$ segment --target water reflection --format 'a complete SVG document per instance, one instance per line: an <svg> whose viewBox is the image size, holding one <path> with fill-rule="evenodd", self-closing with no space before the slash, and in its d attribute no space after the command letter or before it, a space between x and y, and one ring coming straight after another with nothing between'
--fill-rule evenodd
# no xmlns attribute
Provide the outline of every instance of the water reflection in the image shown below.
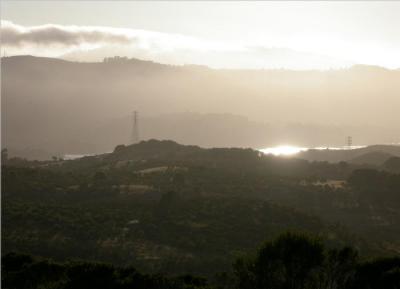
<svg viewBox="0 0 400 289"><path fill-rule="evenodd" d="M348 147L350 146L336 147L327 147L329 146L323 147L325 146L317 147L302 147L287 145L282 145L280 146L270 147L262 149L259 150L265 154L271 154L277 156L288 156L297 154L304 151L311 150L343 150L356 149L363 148L366 146L354 146Z"/></svg>

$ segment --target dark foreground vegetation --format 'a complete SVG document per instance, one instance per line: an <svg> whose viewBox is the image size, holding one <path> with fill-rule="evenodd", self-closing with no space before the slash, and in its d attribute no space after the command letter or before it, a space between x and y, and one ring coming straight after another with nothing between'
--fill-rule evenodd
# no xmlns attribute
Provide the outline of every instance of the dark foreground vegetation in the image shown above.
<svg viewBox="0 0 400 289"><path fill-rule="evenodd" d="M306 289L310 288L349 289L363 288L378 289L382 288L389 289L400 288L400 257L361 262L357 252L352 247L345 247L338 249L326 249L320 240L299 234L285 233L273 241L264 243L254 256L246 256L237 259L233 265L232 273L221 272L215 275L210 281L205 278L188 275L174 277L157 274L144 274L138 271L133 267L117 267L109 264L74 261L59 263L43 259L35 259L28 255L10 253L2 257L2 288L52 288L56 289L103 288L115 289L120 288L153 289L225 288L252 289L265 288Z"/></svg>
<svg viewBox="0 0 400 289"><path fill-rule="evenodd" d="M17 158L3 159L2 172L2 229L3 279L8 288L18 288L15 282L31 281L19 288L27 288L36 282L40 288L78 288L72 274L103 268L114 288L130 282L132 266L142 273L135 275L150 283L137 288L178 288L188 286L213 286L249 288L398 288L391 285L379 287L375 284L397 284L400 249L400 179L396 162L387 167L375 167L345 163L311 162L299 159L290 159L267 156L250 149L204 149L192 146L183 146L173 142L153 140L130 146L117 146L113 153L67 161L56 159L52 161L29 161ZM263 247L255 257L241 258L250 254L264 241L270 242L287 231L316 235L321 241L290 235L286 235ZM343 269L349 274L347 287L331 279L341 274ZM173 277L183 274L207 277L208 285L201 279L185 279ZM42 267L55 273L41 275L32 271ZM34 260L18 255L8 255L14 252L35 256ZM296 245L306 251L296 251ZM285 262L295 262L286 268ZM70 259L83 261L70 263ZM102 262L113 265L98 265Z"/></svg>

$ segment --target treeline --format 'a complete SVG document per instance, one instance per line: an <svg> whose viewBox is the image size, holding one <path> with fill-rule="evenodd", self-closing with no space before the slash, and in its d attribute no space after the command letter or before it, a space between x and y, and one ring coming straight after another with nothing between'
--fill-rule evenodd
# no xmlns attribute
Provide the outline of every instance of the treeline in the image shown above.
<svg viewBox="0 0 400 289"><path fill-rule="evenodd" d="M209 276L219 268L229 268L237 252L248 251L263 240L273 238L284 231L296 229L330 237L332 243L354 245L365 256L387 256L400 251L400 195L399 174L356 167L345 163L332 164L263 156L253 150L227 149L203 149L191 146L184 146L168 141L148 141L135 145L117 147L114 153L71 161L29 162L20 163L10 160L2 168L2 240L3 252L21 251L62 261L66 258L79 256L88 260L108 262L121 266L132 264L146 272L158 270L174 274L185 272ZM330 186L327 181L340 177L344 185L337 187Z"/></svg>
<svg viewBox="0 0 400 289"><path fill-rule="evenodd" d="M103 261L122 266L129 264L148 272L164 272L173 274L190 273L211 276L216 270L227 270L238 252L249 251L264 240L273 238L286 230L299 230L330 237L330 242L338 245L349 243L356 245L364 252L369 248L367 244L361 243L342 228L326 225L317 218L292 209L258 200L230 198L204 198L186 199L176 192L167 192L156 202L147 202L143 200L126 198L116 199L94 200L87 204L67 204L28 202L17 200L7 200L3 204L3 236L2 240L3 252L21 251L36 255L54 258L58 261L63 261L70 257L79 257L89 260Z"/></svg>
<svg viewBox="0 0 400 289"><path fill-rule="evenodd" d="M265 243L258 251L254 257L238 259L234 265L237 281L236 288L243 289L260 289L264 288L279 289L354 289L362 288L375 289L381 288L390 289L400 288L400 257L377 259L370 261L363 261L353 247L346 247L330 249L325 248L321 240L304 235L299 234L287 233L270 242Z"/></svg>
<svg viewBox="0 0 400 289"><path fill-rule="evenodd" d="M66 263L58 263L43 259L35 259L28 255L10 253L2 257L2 288L15 289L20 289L24 288L29 289L39 288L56 289L86 289L90 288L119 289L131 288L142 289L172 289L207 288L207 280L203 278L190 275L185 275L177 277L168 277L158 274L142 274L132 267L115 267L111 264L87 262L83 261L74 261Z"/></svg>
<svg viewBox="0 0 400 289"><path fill-rule="evenodd" d="M131 267L116 267L110 264L79 261L71 261L63 263L57 263L50 260L34 258L28 255L10 253L2 257L2 288L9 289L25 288L70 289L91 288L118 289L122 288L149 289L192 289L196 288L235 289L355 289L361 288L375 289L395 289L400 288L400 257L363 261L354 248L346 247L331 249L326 248L320 239L299 233L285 233L273 241L265 242L255 254L239 257L233 264L232 271L219 273L209 280L201 277L190 275L182 275L177 277L160 274L144 274Z"/></svg>
<svg viewBox="0 0 400 289"><path fill-rule="evenodd" d="M400 178L398 174L395 174L384 171L380 171L371 169L361 169L353 171L348 180L351 185L355 188L360 188L364 189L377 190L393 191L400 192Z"/></svg>
<svg viewBox="0 0 400 289"><path fill-rule="evenodd" d="M342 163L334 164L264 156L255 151L235 149L203 149L191 146L184 146L168 141L148 141L135 145L117 147L114 153L68 161L33 162L10 159L2 167L2 253L16 251L54 259L62 263L68 258L80 257L86 260L106 262L122 267L132 265L144 272L160 272L177 275L185 273L210 277L217 271L227 271L240 252L247 252L264 240L270 240L288 230L298 230L313 233L328 239L327 245L340 246L351 243L364 257L389 256L400 253L400 175Z"/></svg>

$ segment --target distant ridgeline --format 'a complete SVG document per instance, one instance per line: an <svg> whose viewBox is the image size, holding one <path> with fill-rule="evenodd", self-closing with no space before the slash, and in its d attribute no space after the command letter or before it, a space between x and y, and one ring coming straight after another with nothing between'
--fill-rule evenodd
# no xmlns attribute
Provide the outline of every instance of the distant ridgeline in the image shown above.
<svg viewBox="0 0 400 289"><path fill-rule="evenodd" d="M305 159L311 161L320 161L337 162L344 161L355 164L368 165L377 168L388 168L386 162L394 164L393 162L400 158L400 145L373 145L360 148L348 150L346 149L320 149L318 150L312 149L305 151L303 151L296 155L297 158Z"/></svg>
<svg viewBox="0 0 400 289"><path fill-rule="evenodd" d="M122 57L106 58L104 62L74 62L51 58L27 56L14 56L1 59L1 85L2 107L7 113L2 113L2 146L10 149L10 155L42 160L66 154L85 154L107 152L119 143L128 143L131 129L131 112L137 108L141 109L141 139L172 139L184 144L195 144L205 147L245 147L260 148L273 146L283 142L308 147L321 144L336 146L343 145L344 132L354 132L355 141L360 144L387 143L398 142L400 116L393 108L400 107L400 70L391 70L370 66L356 66L346 69L323 71L259 70L212 69L198 66L175 66ZM210 103L214 104L211 113Z"/></svg>
<svg viewBox="0 0 400 289"><path fill-rule="evenodd" d="M67 284L84 270L84 278L93 278L102 272L113 282L128 282L122 277L126 266L135 266L140 272L152 273L204 275L211 278L216 272L231 272L233 262L242 254L252 253L264 240L272 240L288 230L313 234L322 239L327 251L350 245L364 258L398 256L400 251L400 181L399 158L393 156L382 165L343 162L333 163L270 156L251 149L222 148L206 149L195 146L184 146L172 141L151 140L128 146L120 145L111 153L71 160L33 161L8 157L2 166L2 253L20 252L64 262L68 259L77 258L92 262L107 262L119 267L91 265L71 265L34 261L14 255L7 256L10 263L4 262L8 282L23 282L22 274L41 276L32 273L44 266L43 270L59 270L53 282ZM263 259L250 259L249 263L243 259L235 268L237 277L251 288L258 288L259 281L267 287L276 278L267 274L272 281L254 279L254 266L264 266ZM389 279L397 278L398 271L375 271L375 267L392 268L397 261L385 261L371 267L357 267L356 272L379 272ZM201 282L195 286L207 286L200 281L169 280L165 282L181 282L179 286L188 286L187 282ZM265 249L267 256L277 250L283 254L277 242L271 249ZM339 258L348 251L334 251L331 258ZM328 263L317 254L315 266ZM310 280L307 272L303 280ZM145 275L152 280L153 275Z"/></svg>

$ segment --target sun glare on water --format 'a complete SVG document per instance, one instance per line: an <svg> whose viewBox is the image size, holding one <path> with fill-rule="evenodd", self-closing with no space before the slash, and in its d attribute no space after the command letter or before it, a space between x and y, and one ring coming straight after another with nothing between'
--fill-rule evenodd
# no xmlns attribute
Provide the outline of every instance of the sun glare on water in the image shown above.
<svg viewBox="0 0 400 289"><path fill-rule="evenodd" d="M293 155L298 153L304 151L308 150L308 148L294 146L282 145L284 146L280 146L262 149L260 150L265 154L270 154L274 155L279 156Z"/></svg>

